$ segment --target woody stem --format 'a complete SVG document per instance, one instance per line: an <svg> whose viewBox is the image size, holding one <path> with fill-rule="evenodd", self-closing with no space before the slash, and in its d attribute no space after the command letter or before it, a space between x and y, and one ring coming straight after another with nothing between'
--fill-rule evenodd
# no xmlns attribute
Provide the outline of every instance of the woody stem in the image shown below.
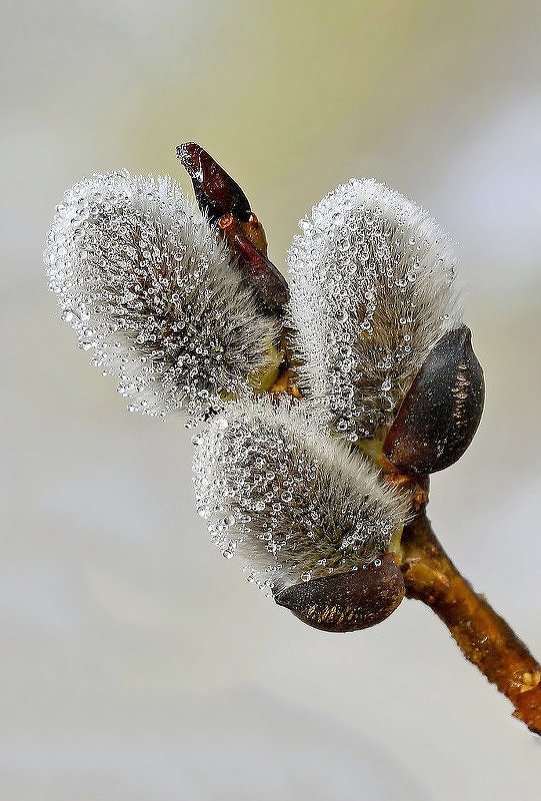
<svg viewBox="0 0 541 801"><path fill-rule="evenodd" d="M502 617L495 612L483 596L477 594L469 583L460 573L446 554L434 533L423 508L405 528L401 542L403 555L402 564L407 597L420 600L431 608L447 627L463 653L514 705L514 716L523 721L532 732L541 735L541 666Z"/></svg>

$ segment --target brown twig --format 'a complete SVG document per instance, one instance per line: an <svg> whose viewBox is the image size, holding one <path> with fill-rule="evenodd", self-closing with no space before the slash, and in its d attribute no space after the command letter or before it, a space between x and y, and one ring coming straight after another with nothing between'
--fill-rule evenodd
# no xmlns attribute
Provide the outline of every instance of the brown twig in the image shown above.
<svg viewBox="0 0 541 801"><path fill-rule="evenodd" d="M410 493L412 511L416 515L404 528L400 542L400 557L407 597L420 600L432 609L447 627L466 658L474 664L514 705L514 716L525 723L533 733L541 735L541 666L503 618L496 613L483 595L477 594L448 557L436 536L426 514L426 506L429 495L429 482L427 477L414 478L397 470L381 452L381 443L378 443L374 457L388 482ZM278 378L269 391L274 395L287 394L299 398L300 393L293 380L291 368L286 355Z"/></svg>
<svg viewBox="0 0 541 801"><path fill-rule="evenodd" d="M541 734L541 666L501 616L496 613L482 595L477 594L452 563L439 543L423 508L405 528L401 542L403 556L402 567L406 588L406 597L419 599L431 608L445 624L467 659L477 666L490 682L495 683L499 691L506 695L515 707L514 716L523 721L533 733Z"/></svg>

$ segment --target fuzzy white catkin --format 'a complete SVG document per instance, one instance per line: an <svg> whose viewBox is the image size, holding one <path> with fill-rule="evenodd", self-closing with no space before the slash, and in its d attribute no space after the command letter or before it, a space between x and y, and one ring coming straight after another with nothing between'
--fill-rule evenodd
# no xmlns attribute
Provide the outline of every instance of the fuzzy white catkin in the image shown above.
<svg viewBox="0 0 541 801"><path fill-rule="evenodd" d="M353 179L328 194L312 210L312 216L301 221L302 234L295 237L288 258L291 275L291 301L289 307L289 323L293 330L293 346L299 363L298 378L306 397L321 405L335 430L351 441L373 436L379 427L388 424L427 354L442 335L461 324L462 306L455 271L456 260L451 242L427 212L396 192L373 180Z"/></svg>
<svg viewBox="0 0 541 801"><path fill-rule="evenodd" d="M227 250L198 209L185 198L179 185L167 178L140 177L121 171L86 178L67 191L56 212L44 254L51 290L57 295L63 318L75 329L81 348L93 352L93 363L119 379L118 392L130 399L129 408L160 416L183 407L196 420L218 403L221 395L243 391L249 373L266 369L268 348L277 337L276 323L259 312L253 291L244 285L237 269L229 260Z"/></svg>
<svg viewBox="0 0 541 801"><path fill-rule="evenodd" d="M194 484L199 514L207 520L212 539L227 558L239 553L251 580L276 591L301 581L362 568L386 550L394 531L403 523L408 506L406 497L382 483L377 470L365 457L349 451L347 446L320 428L305 407L283 400L277 407L265 400L229 404L195 439Z"/></svg>

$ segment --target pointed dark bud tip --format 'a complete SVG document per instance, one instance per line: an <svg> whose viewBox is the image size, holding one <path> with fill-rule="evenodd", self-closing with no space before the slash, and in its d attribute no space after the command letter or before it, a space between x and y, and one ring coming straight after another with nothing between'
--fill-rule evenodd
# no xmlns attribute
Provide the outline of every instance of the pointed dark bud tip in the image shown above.
<svg viewBox="0 0 541 801"><path fill-rule="evenodd" d="M275 595L276 603L287 608L304 623L320 630L339 633L354 631L370 627L386 619L398 606L404 597L405 591L403 576L391 553L387 553L374 562L355 571L327 576L289 587Z"/></svg>
<svg viewBox="0 0 541 801"><path fill-rule="evenodd" d="M201 210L207 213L211 221L215 221L224 214L231 213L239 220L245 221L249 219L251 210L250 205L246 196L239 186L208 153L197 144L189 141L176 147L177 156L188 173L192 181L197 202Z"/></svg>
<svg viewBox="0 0 541 801"><path fill-rule="evenodd" d="M425 475L439 471L451 465L461 457L471 442L479 426L484 404L485 389L483 372L472 348L470 330L465 325L444 335L430 352L414 380L386 437L383 452L392 463L402 471Z"/></svg>

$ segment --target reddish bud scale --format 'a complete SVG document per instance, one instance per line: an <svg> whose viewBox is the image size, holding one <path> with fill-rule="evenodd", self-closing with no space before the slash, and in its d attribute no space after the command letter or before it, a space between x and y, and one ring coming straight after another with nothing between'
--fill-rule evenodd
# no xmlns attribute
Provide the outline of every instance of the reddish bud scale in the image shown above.
<svg viewBox="0 0 541 801"><path fill-rule="evenodd" d="M259 298L267 309L272 312L278 313L289 300L289 292L286 280L280 272L260 250L245 236L241 233L232 233L232 236L226 234L227 241L230 243L230 247L237 257L239 266L243 274L249 282L257 291Z"/></svg>
<svg viewBox="0 0 541 801"><path fill-rule="evenodd" d="M211 222L217 222L221 233L228 243L230 250L237 258L237 263L247 283L254 287L265 309L273 314L281 312L289 298L287 281L267 257L267 242L264 230L257 217L251 210L247 197L239 186L208 153L195 143L185 143L177 147L177 156L191 177L197 202L201 210L208 215Z"/></svg>

